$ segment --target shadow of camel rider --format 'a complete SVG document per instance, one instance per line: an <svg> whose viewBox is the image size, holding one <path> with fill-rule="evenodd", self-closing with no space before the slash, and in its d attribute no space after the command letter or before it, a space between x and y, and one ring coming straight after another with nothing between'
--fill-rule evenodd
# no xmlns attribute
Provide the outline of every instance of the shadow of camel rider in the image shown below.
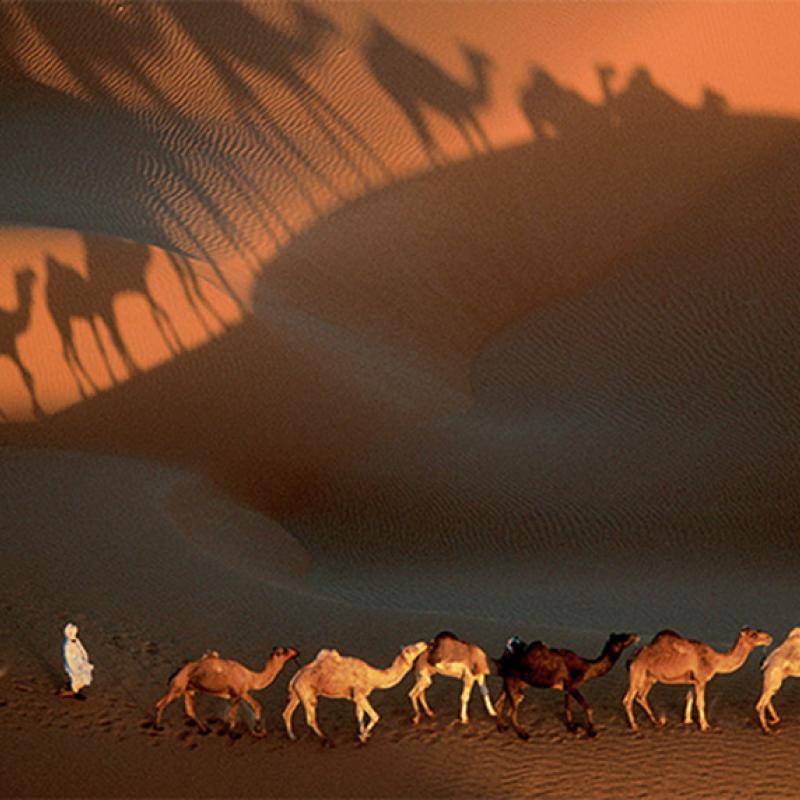
<svg viewBox="0 0 800 800"><path fill-rule="evenodd" d="M520 91L520 107L532 128L537 139L562 138L594 128L599 130L608 127L609 121L605 108L596 106L588 101L577 91L563 87L542 67L535 65L530 68L528 84Z"/></svg>

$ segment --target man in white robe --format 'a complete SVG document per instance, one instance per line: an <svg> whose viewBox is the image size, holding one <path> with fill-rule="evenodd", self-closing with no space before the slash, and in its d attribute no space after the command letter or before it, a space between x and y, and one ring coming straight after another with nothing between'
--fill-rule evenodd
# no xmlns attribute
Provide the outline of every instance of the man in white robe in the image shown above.
<svg viewBox="0 0 800 800"><path fill-rule="evenodd" d="M77 637L78 627L69 622L64 629L63 656L65 669L69 679L69 688L71 695L83 699L80 690L85 687L89 686L92 680L92 672L94 668L82 643Z"/></svg>

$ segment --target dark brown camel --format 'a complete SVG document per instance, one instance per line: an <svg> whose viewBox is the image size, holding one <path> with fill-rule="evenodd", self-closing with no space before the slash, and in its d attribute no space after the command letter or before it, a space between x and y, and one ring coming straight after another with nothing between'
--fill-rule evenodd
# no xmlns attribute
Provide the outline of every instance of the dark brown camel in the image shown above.
<svg viewBox="0 0 800 800"><path fill-rule="evenodd" d="M518 720L518 710L523 697L523 691L526 686L557 689L564 691L566 727L571 733L577 730L571 707L571 697L583 707L587 722L587 736L596 736L590 706L578 689L587 680L605 675L613 666L626 648L638 641L639 637L635 634L610 634L599 658L592 660L586 659L569 650L551 648L538 640L528 645L516 637L510 639L500 659L496 660L499 676L503 678L503 689L495 704L498 717L498 730L505 730L509 727L503 721L503 707L506 697L510 698L511 708L510 720L518 736L524 740L530 735L520 727Z"/></svg>

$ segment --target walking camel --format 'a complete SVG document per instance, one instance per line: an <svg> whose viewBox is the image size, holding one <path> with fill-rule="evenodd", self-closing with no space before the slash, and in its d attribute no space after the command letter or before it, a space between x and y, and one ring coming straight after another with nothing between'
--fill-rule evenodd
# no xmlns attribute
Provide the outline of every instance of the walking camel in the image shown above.
<svg viewBox="0 0 800 800"><path fill-rule="evenodd" d="M775 724L781 721L772 703L772 699L779 689L784 679L788 677L800 677L800 627L795 627L789 633L785 641L769 654L762 663L763 679L762 693L756 705L760 723L765 733L772 733L769 724ZM769 711L770 717L769 723L766 718L765 711Z"/></svg>
<svg viewBox="0 0 800 800"><path fill-rule="evenodd" d="M298 705L302 702L308 724L325 745L332 744L319 727L315 716L319 697L351 700L355 703L359 740L365 743L380 717L369 702L368 697L373 690L391 688L399 683L411 669L415 661L428 647L428 643L421 641L404 647L388 668L378 669L357 658L342 656L338 651L330 649L320 650L315 659L296 672L289 684L288 701L282 716L290 740L296 738L292 728L292 717ZM366 714L370 717L369 723L365 726L364 720Z"/></svg>
<svg viewBox="0 0 800 800"><path fill-rule="evenodd" d="M578 731L572 714L571 697L583 707L587 723L587 736L596 736L591 708L578 688L588 680L602 676L609 672L626 648L639 640L638 635L626 633L611 633L599 657L593 660L586 659L567 649L553 649L538 640L528 645L516 637L510 639L502 656L497 661L499 674L503 679L503 690L494 705L498 715L498 731L506 730L508 726L503 721L503 707L506 697L510 699L511 708L510 721L518 736L523 739L529 739L529 734L520 727L518 720L518 710L523 697L523 690L526 685L538 688L549 688L564 691L566 727L571 732Z"/></svg>
<svg viewBox="0 0 800 800"><path fill-rule="evenodd" d="M243 700L251 707L255 716L255 731L261 733L261 705L249 695L249 691L258 691L270 686L287 662L298 656L298 651L291 647L275 647L267 660L264 669L260 672L251 671L237 661L221 658L216 651L207 652L199 659L186 663L172 676L169 690L156 704L155 728L160 727L161 718L166 705L183 696L186 713L198 726L202 733L209 733L209 728L195 716L194 697L198 692L229 700L230 706L227 722L230 731L234 732L239 704Z"/></svg>
<svg viewBox="0 0 800 800"><path fill-rule="evenodd" d="M474 684L478 683L488 714L494 718L496 713L491 701L485 679L491 672L486 654L480 647L460 639L450 632L440 632L432 641L425 650L417 659L414 665L417 677L416 682L409 693L414 711L413 723L417 724L421 719L420 703L427 717L433 717L434 713L427 703L426 690L431 684L433 675L438 674L462 680L460 719L463 724L469 723L467 708Z"/></svg>
<svg viewBox="0 0 800 800"><path fill-rule="evenodd" d="M719 652L703 642L684 638L670 629L662 631L636 653L629 662L629 688L622 701L632 730L639 730L633 712L633 704L635 699L655 725L663 725L656 718L648 702L648 694L656 683L692 685L687 693L683 724L692 724L692 705L696 702L699 726L703 732L709 729L705 711L705 689L708 682L718 673L732 673L740 668L755 647L771 645L772 638L768 633L745 626L740 632L733 647L725 652Z"/></svg>
<svg viewBox="0 0 800 800"><path fill-rule="evenodd" d="M18 338L29 326L32 306L33 286L36 280L36 273L28 267L18 271L15 276L15 286L17 297L17 306L14 311L0 310L0 355L7 355L15 364L19 371L31 399L32 407L35 416L41 417L44 413L39 404L35 392L33 378L20 356L17 342ZM3 417L6 415L0 412Z"/></svg>

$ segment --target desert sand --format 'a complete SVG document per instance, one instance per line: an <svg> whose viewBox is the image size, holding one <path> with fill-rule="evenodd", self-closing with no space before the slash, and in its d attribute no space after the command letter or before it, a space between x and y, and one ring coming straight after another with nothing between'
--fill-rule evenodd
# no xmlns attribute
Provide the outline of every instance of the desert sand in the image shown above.
<svg viewBox="0 0 800 800"><path fill-rule="evenodd" d="M321 700L318 720L337 746L324 750L297 713L298 742L286 738L280 718L294 662L261 694L268 735L255 738L246 712L237 737L225 733L225 702L201 697L196 706L213 730L204 737L175 704L156 731L152 711L177 666L211 648L259 670L275 645L296 647L301 665L327 646L384 668L405 645L450 629L497 658L512 635L597 656L610 632L636 632L644 642L666 627L726 650L744 624L769 631L776 646L799 621L796 598L800 512L800 375L795 348L800 332L800 100L793 89L800 9L792 3L10 3L0 4L0 503L4 546L0 600L0 795L11 797L115 796L698 798L797 797L800 683L787 680L774 702L783 718L777 735L764 736L757 721L761 648L734 674L716 676L707 689L710 733L681 724L684 687L657 686L650 698L665 727L628 731L623 709L628 651L609 674L585 685L600 736L567 733L561 693L529 689L520 716L532 739L499 732L474 693L469 726L456 725L460 684L439 676L428 695L438 717L411 725L411 677L371 698L382 718L368 744L358 744L352 703ZM75 622L96 669L84 702L62 697L61 629Z"/></svg>

